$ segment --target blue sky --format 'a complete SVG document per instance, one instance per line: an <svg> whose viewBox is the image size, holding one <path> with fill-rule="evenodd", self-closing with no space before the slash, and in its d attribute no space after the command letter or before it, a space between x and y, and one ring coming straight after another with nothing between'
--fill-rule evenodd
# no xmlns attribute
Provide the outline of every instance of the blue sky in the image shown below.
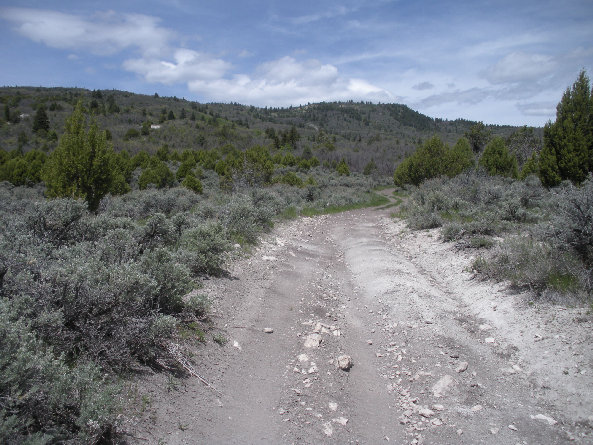
<svg viewBox="0 0 593 445"><path fill-rule="evenodd" d="M98 1L0 1L0 61L0 85L75 86L93 89L120 89L140 93L182 97L203 102L236 102L261 106L285 106L336 100L359 100L405 104L430 116L450 119L463 118L497 124L540 125L555 117L555 105L583 68L593 76L593 2L589 0L485 1L308 0L292 1L192 1L186 0Z"/></svg>

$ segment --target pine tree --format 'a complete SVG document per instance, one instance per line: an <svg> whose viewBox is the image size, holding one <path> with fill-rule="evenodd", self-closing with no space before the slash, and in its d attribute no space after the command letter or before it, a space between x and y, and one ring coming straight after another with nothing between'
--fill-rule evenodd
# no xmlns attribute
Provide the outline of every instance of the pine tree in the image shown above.
<svg viewBox="0 0 593 445"><path fill-rule="evenodd" d="M87 132L86 127L86 119L83 113L82 101L79 101L72 115L67 119L64 133L60 139L58 146L50 155L43 169L42 177L46 184L48 197L64 197L81 198L85 200L90 210L95 211L104 195L109 192L113 179L112 163L113 151L108 145L105 132L100 130L94 121Z"/></svg>
<svg viewBox="0 0 593 445"><path fill-rule="evenodd" d="M544 129L544 146L540 159L540 178L545 185L552 186L559 184L563 180L570 180L578 184L586 179L588 172L593 171L593 97L586 72L582 70L572 87L567 89L557 107L556 121L554 123L548 122Z"/></svg>

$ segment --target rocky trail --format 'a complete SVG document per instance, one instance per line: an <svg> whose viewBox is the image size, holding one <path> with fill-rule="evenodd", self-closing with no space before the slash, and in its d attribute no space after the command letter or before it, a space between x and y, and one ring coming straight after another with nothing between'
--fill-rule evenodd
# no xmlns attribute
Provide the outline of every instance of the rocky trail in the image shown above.
<svg viewBox="0 0 593 445"><path fill-rule="evenodd" d="M146 375L137 388L143 403L140 418L128 425L130 443L203 444L308 444L333 443L458 444L530 444L593 443L593 341L592 318L585 308L564 308L541 302L531 305L532 296L513 292L505 285L479 281L469 269L476 250L460 250L439 240L439 231L409 232L402 222L390 218L388 209L365 209L333 215L299 219L279 225L249 256L235 261L229 266L230 277L207 280L202 290L212 298L215 332L220 345L209 338L207 344L194 347L193 367L214 389L193 378L174 379L163 374Z"/></svg>

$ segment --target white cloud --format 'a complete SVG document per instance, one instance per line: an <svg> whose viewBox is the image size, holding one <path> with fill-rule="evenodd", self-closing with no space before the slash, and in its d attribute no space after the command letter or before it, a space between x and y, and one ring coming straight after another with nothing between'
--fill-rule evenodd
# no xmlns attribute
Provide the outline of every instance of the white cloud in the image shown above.
<svg viewBox="0 0 593 445"><path fill-rule="evenodd" d="M140 75L148 82L155 83L161 83L169 85L179 83L183 83L196 80L212 80L222 77L231 68L231 64L221 59L215 58L207 54L201 53L187 49L176 49L173 55L173 62L154 58L143 58L131 59L124 61L123 65L124 69Z"/></svg>
<svg viewBox="0 0 593 445"><path fill-rule="evenodd" d="M26 37L36 42L41 43L53 48L75 50L86 50L98 55L109 55L128 48L140 49L143 54L161 54L174 34L166 29L158 26L159 19L141 14L117 14L111 11L105 13L101 13L90 19L86 19L78 16L54 11L22 8L6 8L0 10L0 16L14 24L17 32Z"/></svg>
<svg viewBox="0 0 593 445"><path fill-rule="evenodd" d="M542 78L553 74L557 68L557 64L553 57L547 55L535 54L530 54L523 52L512 52L501 59L495 64L489 67L484 73L487 80L493 84L498 84L524 82L537 82Z"/></svg>
<svg viewBox="0 0 593 445"><path fill-rule="evenodd" d="M196 80L188 82L189 90L214 100L236 101L265 106L297 105L311 102L356 99L360 100L383 101L389 101L395 99L391 93L362 79L348 78L341 76L335 66L327 64L322 64L316 60L298 61L291 57L284 57L277 60L264 63L257 68L252 76L244 74L235 75L231 78L222 78L214 80Z"/></svg>

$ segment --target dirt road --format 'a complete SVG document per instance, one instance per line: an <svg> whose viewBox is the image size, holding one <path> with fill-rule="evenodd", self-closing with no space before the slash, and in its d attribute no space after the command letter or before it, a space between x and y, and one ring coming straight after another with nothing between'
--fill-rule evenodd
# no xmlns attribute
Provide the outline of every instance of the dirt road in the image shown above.
<svg viewBox="0 0 593 445"><path fill-rule="evenodd" d="M207 346L196 347L195 369L220 392L213 391L196 379L173 380L163 375L147 376L139 390L147 404L142 420L132 428L132 443L203 444L308 444L328 443L523 444L593 443L593 364L592 319L585 309L565 309L541 303L531 304L530 294L513 294L506 286L477 281L469 269L474 251L460 251L438 239L438 231L409 232L403 223L389 218L389 210L371 209L293 221L276 228L251 255L230 264L230 277L206 281L204 290L214 300L213 316L219 340L228 340L223 347L210 340ZM348 372L337 367L337 357L349 355L354 363Z"/></svg>

